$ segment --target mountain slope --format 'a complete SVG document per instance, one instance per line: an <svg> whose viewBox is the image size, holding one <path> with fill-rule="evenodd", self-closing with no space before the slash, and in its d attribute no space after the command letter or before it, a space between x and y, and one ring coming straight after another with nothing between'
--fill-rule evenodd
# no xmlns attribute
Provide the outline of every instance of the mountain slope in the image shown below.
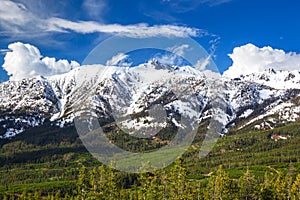
<svg viewBox="0 0 300 200"><path fill-rule="evenodd" d="M299 91L300 85L300 73L295 71L291 72L270 70L233 79L220 78L217 74L210 74L198 71L188 66L183 67L169 66L164 66L156 61L149 62L132 68L96 65L77 68L65 74L48 77L38 77L16 81L10 81L0 84L0 138L6 138L22 132L30 127L39 126L49 120L53 126L65 127L72 124L73 118L88 107L90 114L108 122L115 120L122 129L131 134L151 134L169 125L180 127L188 125L182 123L181 117L194 121L204 120L212 117L214 112L219 114L217 120L227 127L241 129L245 128L258 129L272 128L284 123L298 120L300 115ZM161 105L164 111L161 115L162 119L156 119L150 114L155 105Z"/></svg>

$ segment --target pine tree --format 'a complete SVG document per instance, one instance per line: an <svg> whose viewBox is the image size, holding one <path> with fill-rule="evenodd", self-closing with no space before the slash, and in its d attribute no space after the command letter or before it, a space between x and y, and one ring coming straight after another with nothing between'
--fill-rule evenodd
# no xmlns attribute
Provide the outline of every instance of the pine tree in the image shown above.
<svg viewBox="0 0 300 200"><path fill-rule="evenodd" d="M97 190L99 194L99 199L104 199L106 196L108 192L107 189L107 177L108 179L106 169L107 168L103 165L101 165L98 169L98 175L99 173L98 182L98 186Z"/></svg>
<svg viewBox="0 0 300 200"><path fill-rule="evenodd" d="M169 175L166 170L161 170L160 174L160 178L161 184L160 183L161 196L163 200L168 199L169 195L169 191L168 182Z"/></svg>
<svg viewBox="0 0 300 200"><path fill-rule="evenodd" d="M250 200L251 199L257 199L256 189L257 183L257 181L254 176L251 175L249 169L247 169L247 170L244 174L244 175L239 178L238 182L238 186L239 190L238 199Z"/></svg>
<svg viewBox="0 0 300 200"><path fill-rule="evenodd" d="M51 196L49 192L46 199L48 200L51 200Z"/></svg>
<svg viewBox="0 0 300 200"><path fill-rule="evenodd" d="M88 199L91 200L96 199L100 199L100 194L99 179L101 175L100 176L99 171L95 166L90 172L90 187L91 185L90 191L88 195Z"/></svg>
<svg viewBox="0 0 300 200"><path fill-rule="evenodd" d="M201 186L202 186L200 181L198 181L198 184L197 182L195 191L196 192L195 196L194 200L195 199L199 200L204 198L203 188L202 190Z"/></svg>
<svg viewBox="0 0 300 200"><path fill-rule="evenodd" d="M160 184L157 171L155 171L151 173L151 176L149 176L149 181L150 183L148 191L147 190L148 196L149 198L147 199L152 199L154 200L161 199L162 195L161 191L161 187L159 187Z"/></svg>
<svg viewBox="0 0 300 200"><path fill-rule="evenodd" d="M107 199L114 200L119 198L118 187L117 189L116 180L116 174L114 170L110 167L107 167L107 174L106 176L108 181L107 182L105 191L106 191L104 195L105 196L107 196Z"/></svg>
<svg viewBox="0 0 300 200"><path fill-rule="evenodd" d="M64 197L64 200L73 200L73 196L72 198L67 192Z"/></svg>
<svg viewBox="0 0 300 200"><path fill-rule="evenodd" d="M264 178L264 182L260 185L260 192L259 197L260 195L260 199L265 200L274 200L275 198L275 193L273 185L273 181L269 175L270 174L266 173Z"/></svg>
<svg viewBox="0 0 300 200"><path fill-rule="evenodd" d="M5 194L4 193L3 200L8 200L8 196Z"/></svg>
<svg viewBox="0 0 300 200"><path fill-rule="evenodd" d="M22 200L26 200L28 196L28 194L26 190L23 190L21 197Z"/></svg>
<svg viewBox="0 0 300 200"><path fill-rule="evenodd" d="M230 195L229 197L230 191L230 180L228 175L223 169L222 164L218 169L216 173L216 175L212 175L209 180L208 185L206 189L205 197L206 199L219 200L223 200L230 199Z"/></svg>
<svg viewBox="0 0 300 200"><path fill-rule="evenodd" d="M186 196L188 196L189 191L185 190L187 189L186 174L186 169L181 165L183 165L183 161L182 158L180 158L176 160L173 167L171 168L170 173L169 179L170 197L172 199L176 199L180 200L182 199L186 199Z"/></svg>
<svg viewBox="0 0 300 200"><path fill-rule="evenodd" d="M292 197L293 200L299 200L300 198L300 175L299 173L296 177L296 179L293 184L292 187L291 191Z"/></svg>
<svg viewBox="0 0 300 200"><path fill-rule="evenodd" d="M87 168L84 166L80 169L78 177L77 189L78 187L78 195L81 200L86 200L88 196L89 191L91 187L90 186L88 172Z"/></svg>
<svg viewBox="0 0 300 200"><path fill-rule="evenodd" d="M147 200L148 198L148 193L150 186L151 182L151 178L150 177L149 172L145 172L145 173L140 174L139 179L140 184L141 182L141 193L138 198L140 199Z"/></svg>
<svg viewBox="0 0 300 200"><path fill-rule="evenodd" d="M139 198L139 189L137 185L135 183L132 188L132 191L130 191L129 198L131 200L138 200Z"/></svg>
<svg viewBox="0 0 300 200"><path fill-rule="evenodd" d="M60 200L60 191L57 191L54 197L55 200Z"/></svg>
<svg viewBox="0 0 300 200"><path fill-rule="evenodd" d="M275 180L273 185L274 189L274 193L275 193L274 195L276 199L287 199L287 192L288 194L287 187L287 183L282 174L280 172Z"/></svg>
<svg viewBox="0 0 300 200"><path fill-rule="evenodd" d="M285 179L287 184L287 199L290 200L292 195L291 194L292 185L293 181L293 175L292 177L294 169L292 162L290 162L289 166L289 170L287 174Z"/></svg>
<svg viewBox="0 0 300 200"><path fill-rule="evenodd" d="M35 191L33 198L35 200L40 200L41 199L41 195L40 191Z"/></svg>

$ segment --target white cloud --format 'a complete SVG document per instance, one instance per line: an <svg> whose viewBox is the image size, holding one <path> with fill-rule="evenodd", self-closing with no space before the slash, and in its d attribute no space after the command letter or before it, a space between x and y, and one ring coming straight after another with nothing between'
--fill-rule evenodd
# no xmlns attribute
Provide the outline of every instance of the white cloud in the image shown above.
<svg viewBox="0 0 300 200"><path fill-rule="evenodd" d="M121 25L119 24L104 24L93 21L72 21L65 19L57 17L52 17L43 19L34 14L27 9L24 4L18 3L8 0L0 0L0 26L4 30L0 32L2 35L6 35L26 33L42 33L40 34L55 32L66 32L71 31L82 34L95 33L100 33L119 34L133 37L137 37L141 38L146 37L160 36L173 37L171 36L179 37L198 36L202 32L198 29L183 26L169 25L162 25L150 26L147 24Z"/></svg>
<svg viewBox="0 0 300 200"><path fill-rule="evenodd" d="M87 12L90 17L97 18L99 19L103 14L107 8L107 5L105 0L84 0L82 7L83 5L83 7Z"/></svg>
<svg viewBox="0 0 300 200"><path fill-rule="evenodd" d="M210 64L211 56L207 56L206 58L201 59L197 61L194 67L199 70L202 71L206 70L206 67Z"/></svg>
<svg viewBox="0 0 300 200"><path fill-rule="evenodd" d="M65 0L56 0L54 4L53 1L37 0L10 0L12 1L21 4L24 8L25 6L26 10L34 15L44 19L54 15L57 16L67 16L74 15L71 13L75 11L75 4Z"/></svg>
<svg viewBox="0 0 300 200"><path fill-rule="evenodd" d="M0 25L6 29L6 30L16 32L16 31L20 31L21 27L21 26L25 26L36 20L34 15L31 14L26 8L23 4L17 3L7 0L4 0L0 1Z"/></svg>
<svg viewBox="0 0 300 200"><path fill-rule="evenodd" d="M210 53L214 58L216 57L215 53L220 40L222 39L217 35L214 34L210 35L214 38L209 41L210 47Z"/></svg>
<svg viewBox="0 0 300 200"><path fill-rule="evenodd" d="M56 60L55 58L43 57L40 52L36 47L29 44L24 44L20 42L9 44L8 49L11 50L5 54L4 60L3 69L7 71L8 75L11 75L10 80L17 80L25 78L29 78L35 76L40 75L44 76L60 74L67 72L76 67L80 67L78 63L74 61L69 62L66 60Z"/></svg>
<svg viewBox="0 0 300 200"><path fill-rule="evenodd" d="M216 6L227 3L231 2L233 0L207 0L208 4L211 6Z"/></svg>
<svg viewBox="0 0 300 200"><path fill-rule="evenodd" d="M300 55L292 52L286 53L285 51L277 49L273 49L272 47L267 47L259 48L252 44L248 44L243 46L234 48L233 53L229 55L233 62L232 66L226 71L225 71L223 75L232 78L240 76L257 72L261 72L270 68L277 70L287 70L285 71L294 70L300 70Z"/></svg>
<svg viewBox="0 0 300 200"><path fill-rule="evenodd" d="M174 54L169 54L171 55L163 54L165 55L156 56L154 59L158 61L160 63L164 65L176 65L177 61L176 63L176 59L179 58Z"/></svg>
<svg viewBox="0 0 300 200"><path fill-rule="evenodd" d="M0 49L0 56L1 54L5 54L10 51L7 49Z"/></svg>
<svg viewBox="0 0 300 200"><path fill-rule="evenodd" d="M185 52L189 47L189 45L187 44L183 44L179 46L175 46L168 48L167 47L167 51L169 51L173 53L178 55L179 56L184 57Z"/></svg>
<svg viewBox="0 0 300 200"><path fill-rule="evenodd" d="M183 13L188 12L197 8L201 5L205 4L206 5L211 6L211 7L220 5L231 1L233 0L196 0L198 1L192 0L178 0L174 1L168 0L161 0L161 3L170 6L173 10L173 12Z"/></svg>
<svg viewBox="0 0 300 200"><path fill-rule="evenodd" d="M128 63L126 62L126 58L128 58L128 55L127 55L123 53L118 53L118 54L114 56L109 60L106 61L106 65L109 66L117 66L128 67L133 63Z"/></svg>
<svg viewBox="0 0 300 200"><path fill-rule="evenodd" d="M181 44L183 45L178 45L167 48L166 50L170 52L162 55L160 54L157 55L153 58L162 64L165 65L181 65L183 61L183 60L186 50L188 50L190 46L187 44Z"/></svg>
<svg viewBox="0 0 300 200"><path fill-rule="evenodd" d="M141 38L160 36L172 37L173 36L178 37L199 36L199 30L197 29L182 26L168 25L162 25L150 26L146 24L123 25L117 24L102 24L92 21L84 21L74 22L59 18L51 18L47 20L50 28L55 27L55 30L66 31L68 30L83 34L100 32L102 33L119 34L128 36L132 37Z"/></svg>

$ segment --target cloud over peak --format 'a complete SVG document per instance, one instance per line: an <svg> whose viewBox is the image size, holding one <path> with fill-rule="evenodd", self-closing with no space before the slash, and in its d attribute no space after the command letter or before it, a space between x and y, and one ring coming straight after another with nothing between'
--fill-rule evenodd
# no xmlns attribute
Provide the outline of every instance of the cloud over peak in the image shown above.
<svg viewBox="0 0 300 200"><path fill-rule="evenodd" d="M65 73L69 71L74 68L79 67L79 65L77 62L73 61L70 62L66 60L56 60L55 58L43 57L40 52L39 49L32 45L28 44L24 44L20 42L16 42L11 44L8 46L9 52L6 53L4 60L3 69L7 72L10 77L10 80L19 80L25 78L30 78L39 75L46 76L60 74Z"/></svg>
<svg viewBox="0 0 300 200"><path fill-rule="evenodd" d="M272 48L272 47L268 46L260 48L252 44L247 44L242 46L234 48L233 53L229 54L229 56L232 60L233 64L229 68L223 75L227 77L234 78L239 76L253 73L257 72L261 72L271 68L278 70L288 71L295 70L300 70L300 55L293 52L286 52L282 50Z"/></svg>
<svg viewBox="0 0 300 200"><path fill-rule="evenodd" d="M113 56L112 57L112 58L106 61L106 65L109 66L115 66L128 67L132 64L127 62L126 61L126 60L128 57L129 56L123 53L118 53L117 55Z"/></svg>

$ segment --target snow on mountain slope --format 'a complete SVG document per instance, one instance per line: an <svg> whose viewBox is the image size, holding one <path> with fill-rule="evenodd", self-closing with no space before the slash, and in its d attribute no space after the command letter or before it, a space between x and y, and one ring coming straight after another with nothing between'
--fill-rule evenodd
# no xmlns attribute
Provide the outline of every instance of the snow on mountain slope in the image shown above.
<svg viewBox="0 0 300 200"><path fill-rule="evenodd" d="M56 96L51 86L47 80L43 77L37 77L32 79L25 79L19 82L14 81L10 81L0 84L0 100L1 98L0 110L12 111L16 113L22 112L29 113L33 113L37 114L42 117L43 116L49 116L49 114L56 112L58 108L56 106L57 101ZM31 106L33 105L40 105L38 106Z"/></svg>
<svg viewBox="0 0 300 200"><path fill-rule="evenodd" d="M268 110L263 114L256 117L250 120L242 126L241 125L240 129L258 121L264 119L264 122L261 123L254 128L258 129L262 128L266 121L269 125L269 128L274 128L269 124L276 124L289 122L293 122L300 118L300 105L296 105L289 101L290 102L283 102L275 106Z"/></svg>
<svg viewBox="0 0 300 200"><path fill-rule="evenodd" d="M300 81L300 72L296 70L292 71L276 71L273 69L269 69L263 72L257 73L256 73L244 76L241 76L240 79L244 81L253 82L261 84L278 89L299 89Z"/></svg>
<svg viewBox="0 0 300 200"><path fill-rule="evenodd" d="M239 127L240 129L251 125L257 125L256 128L259 127L263 128L265 123L272 124L272 126L278 126L283 124L283 123L295 121L300 119L298 108L300 104L299 100L300 90L300 75L298 71L294 71L290 72L286 71L277 71L270 69L261 73L256 73L229 80L225 80L225 85L227 96L227 100L231 102L232 107L236 117L231 123ZM271 114L274 118L270 118Z"/></svg>
<svg viewBox="0 0 300 200"><path fill-rule="evenodd" d="M171 124L178 127L191 126L195 124L183 124L179 116L197 122L214 116L223 126L243 128L248 126L263 127L266 122L272 126L281 122L286 122L299 120L300 112L299 96L300 92L300 74L296 71L291 72L268 70L264 72L252 74L234 79L221 78L211 72L200 72L191 67L164 66L154 59L146 63L132 68L123 67L96 65L84 66L74 69L67 73L48 77L38 77L16 81L11 81L0 83L0 138L11 137L31 127L40 125L49 120L53 125L62 127L71 124L76 114L87 108L91 111L91 115L110 121L115 118L122 128L132 134L139 132L143 134L150 134ZM154 105L161 105L164 111L159 119L155 119L150 113Z"/></svg>
<svg viewBox="0 0 300 200"><path fill-rule="evenodd" d="M40 123L34 125L39 125L43 123L45 119L53 121L55 125L62 126L70 123L78 111L85 107L90 109L92 114L101 118L109 119L133 115L133 114L149 112L150 107L158 103L162 105L168 113L168 121L179 124L172 115L181 114L188 118L199 118L199 112L205 107L205 93L203 81L204 77L196 70L188 66L180 68L173 66L163 66L156 62L152 61L133 68L96 65L77 68L65 74L48 77L38 77L17 82L8 82L0 84L0 93L2 101L0 108L1 113L0 118L3 123L2 127L6 130L3 137L15 135L11 133L16 123L16 121L4 126L5 117L12 116L17 113L24 115L20 117L24 120L26 115L40 119ZM32 127L28 122L25 129L16 129L15 134L21 132L27 128ZM127 119L127 123L128 127L135 125L133 120ZM195 98L189 101L183 102L192 93ZM157 122L156 125L162 127L166 126L165 122ZM146 122L151 122L150 118L145 116ZM193 108L197 111L192 112ZM147 123L142 125L146 127Z"/></svg>

